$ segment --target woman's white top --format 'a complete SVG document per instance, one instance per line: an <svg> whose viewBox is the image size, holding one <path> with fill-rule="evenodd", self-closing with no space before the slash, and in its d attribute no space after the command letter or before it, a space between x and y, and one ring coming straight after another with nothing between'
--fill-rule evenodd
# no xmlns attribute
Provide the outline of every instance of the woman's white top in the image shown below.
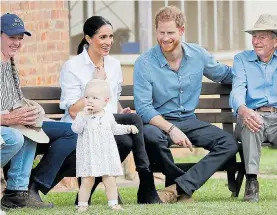
<svg viewBox="0 0 277 215"><path fill-rule="evenodd" d="M60 108L65 110L65 115L61 120L65 122L72 122L73 120L69 114L68 110L71 105L77 102L80 98L84 97L84 92L86 84L91 80L92 80L96 65L92 62L85 47L82 53L72 58L66 62L63 66L61 70L60 79L61 95L60 104ZM107 55L108 56L104 56L104 69L106 73L107 78L106 80L110 86L111 94L110 103L106 106L106 110L111 113L117 113L118 103L122 89L122 84L123 80L121 66L118 60L111 56Z"/></svg>

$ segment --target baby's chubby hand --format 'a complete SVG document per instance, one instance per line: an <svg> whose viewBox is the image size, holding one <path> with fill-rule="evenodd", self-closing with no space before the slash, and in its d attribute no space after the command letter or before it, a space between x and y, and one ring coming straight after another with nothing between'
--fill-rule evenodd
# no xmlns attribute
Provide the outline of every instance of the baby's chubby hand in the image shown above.
<svg viewBox="0 0 277 215"><path fill-rule="evenodd" d="M93 113L93 107L91 106L85 106L83 112L84 110L84 113L88 115L92 115Z"/></svg>
<svg viewBox="0 0 277 215"><path fill-rule="evenodd" d="M128 129L128 132L133 134L137 134L139 131L136 126L132 125L130 125Z"/></svg>

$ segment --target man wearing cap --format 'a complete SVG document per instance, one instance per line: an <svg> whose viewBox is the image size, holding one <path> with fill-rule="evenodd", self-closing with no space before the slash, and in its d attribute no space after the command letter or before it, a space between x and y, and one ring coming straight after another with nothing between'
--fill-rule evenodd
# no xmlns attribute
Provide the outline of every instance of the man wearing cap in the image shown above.
<svg viewBox="0 0 277 215"><path fill-rule="evenodd" d="M52 185L65 159L76 147L77 136L71 129L71 124L59 122L44 121L44 111L40 105L33 101L25 99L20 88L18 72L14 63L14 58L23 44L24 34L31 36L31 33L25 30L23 21L16 14L4 14L1 18L1 124L1 136L5 142L1 146L1 166L7 168L7 164L10 160L10 166L7 173L7 186L1 201L1 208L5 209L26 207L43 208L53 207L54 204L44 203L38 194L38 190L42 190L47 193L52 187ZM49 143L49 146L47 151L40 162L35 169L32 180L36 186L31 186L29 193L28 190L31 170L36 150L37 143Z"/></svg>
<svg viewBox="0 0 277 215"><path fill-rule="evenodd" d="M259 166L261 151L261 145L264 141L268 141L273 144L277 144L277 15L262 14L259 18L253 28L244 31L252 35L252 43L254 50L244 51L236 55L234 59L233 74L234 72L232 91L230 97L230 104L237 116L237 123L235 133L236 137L242 142L246 172L246 182L244 200L251 202L259 202L259 186L257 176L259 170Z"/></svg>

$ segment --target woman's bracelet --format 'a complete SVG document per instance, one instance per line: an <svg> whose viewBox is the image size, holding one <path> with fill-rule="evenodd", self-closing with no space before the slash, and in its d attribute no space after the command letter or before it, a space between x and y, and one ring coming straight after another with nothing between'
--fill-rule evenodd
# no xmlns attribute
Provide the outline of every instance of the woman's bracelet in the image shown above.
<svg viewBox="0 0 277 215"><path fill-rule="evenodd" d="M170 134L170 133L173 129L175 127L172 123L172 125L169 129L167 133Z"/></svg>

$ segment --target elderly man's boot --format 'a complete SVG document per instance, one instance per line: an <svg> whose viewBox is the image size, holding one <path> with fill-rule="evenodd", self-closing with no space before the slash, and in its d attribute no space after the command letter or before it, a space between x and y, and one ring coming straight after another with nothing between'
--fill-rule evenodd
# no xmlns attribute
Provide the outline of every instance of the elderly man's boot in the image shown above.
<svg viewBox="0 0 277 215"><path fill-rule="evenodd" d="M257 179L253 178L250 178L246 180L245 192L244 197L244 201L253 202L258 202L259 200L259 184Z"/></svg>
<svg viewBox="0 0 277 215"><path fill-rule="evenodd" d="M139 170L138 175L139 173L140 183L137 195L137 203L140 204L153 204L162 203L162 202L159 197L155 187L153 173L150 171L140 171Z"/></svg>

